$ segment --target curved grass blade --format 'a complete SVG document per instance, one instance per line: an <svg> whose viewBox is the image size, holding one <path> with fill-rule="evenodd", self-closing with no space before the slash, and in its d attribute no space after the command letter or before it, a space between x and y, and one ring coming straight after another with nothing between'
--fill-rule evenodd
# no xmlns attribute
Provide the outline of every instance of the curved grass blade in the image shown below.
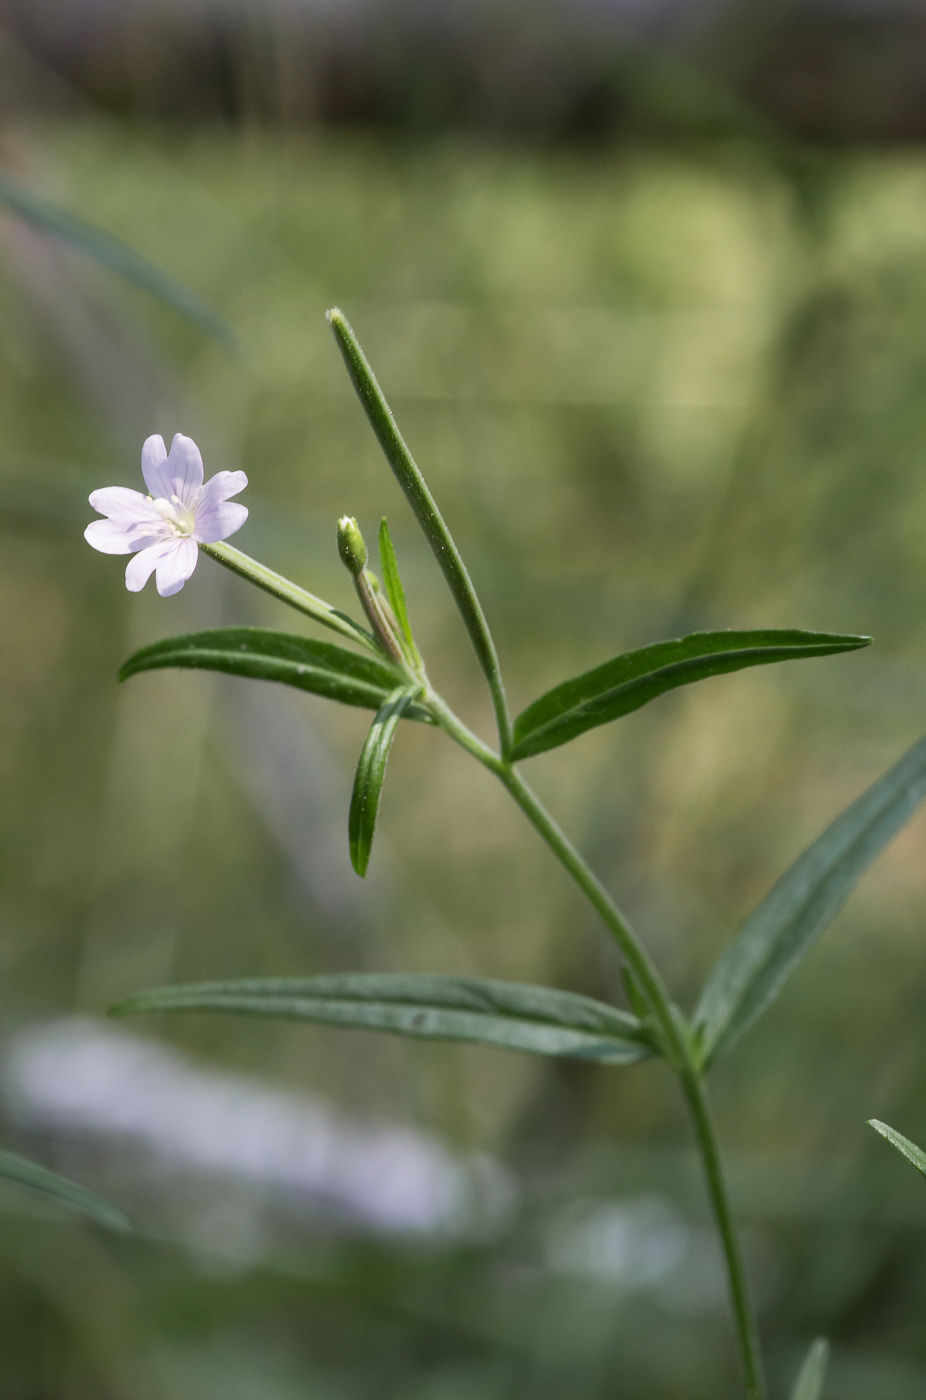
<svg viewBox="0 0 926 1400"><path fill-rule="evenodd" d="M486 979L422 975L353 973L307 979L279 979L214 982L157 989L126 999L110 1009L113 1015L160 1011L208 1011L282 1018L431 1039L480 1043L514 1051L622 1064L649 1058L654 1052L646 1030L638 1018L608 1005L577 994L544 987Z"/></svg>
<svg viewBox="0 0 926 1400"><path fill-rule="evenodd" d="M120 681L144 671L176 667L209 670L255 679L279 682L350 705L376 710L386 704L396 688L397 674L385 661L355 653L333 644L275 631L247 627L210 630L168 638L139 650L124 663L119 673ZM410 707L409 719L430 720L430 715L421 707Z"/></svg>
<svg viewBox="0 0 926 1400"><path fill-rule="evenodd" d="M926 1153L907 1138L889 1126L877 1119L868 1120L869 1125L896 1148L905 1157L913 1164L922 1175L926 1176Z"/></svg>
<svg viewBox="0 0 926 1400"><path fill-rule="evenodd" d="M707 1065L730 1048L776 998L786 980L838 912L865 870L911 815L926 794L926 741L924 737L849 807L798 858L746 920L709 975L693 1019L703 1065Z"/></svg>
<svg viewBox="0 0 926 1400"><path fill-rule="evenodd" d="M387 520L384 516L381 521L379 536L379 548L384 588L405 642L410 660L420 666L422 661L412 633L408 617L404 590L388 526Z"/></svg>
<svg viewBox="0 0 926 1400"><path fill-rule="evenodd" d="M821 1400L830 1350L828 1341L822 1337L816 1339L811 1345L797 1378L791 1394L791 1400Z"/></svg>
<svg viewBox="0 0 926 1400"><path fill-rule="evenodd" d="M88 1189L37 1164L12 1153L0 1151L0 1178L29 1188L55 1200L92 1218L99 1223L113 1229L124 1231L130 1228L128 1220L124 1213Z"/></svg>
<svg viewBox="0 0 926 1400"><path fill-rule="evenodd" d="M36 194L4 174L0 174L0 203L34 226L52 235L156 297L234 354L241 355L240 343L230 325L210 305L121 240L82 220Z"/></svg>
<svg viewBox="0 0 926 1400"><path fill-rule="evenodd" d="M362 749L356 772L349 813L349 837L351 862L356 873L363 878L368 864L375 828L379 804L390 748L399 721L413 703L417 689L404 688L394 692L378 712Z"/></svg>
<svg viewBox="0 0 926 1400"><path fill-rule="evenodd" d="M479 600L459 552L415 461L401 435L381 389L347 320L338 309L332 308L327 315L355 389L389 464L427 539L449 586L492 694L502 753L507 755L511 742L511 725L495 646Z"/></svg>
<svg viewBox="0 0 926 1400"><path fill-rule="evenodd" d="M558 685L532 703L515 721L512 760L520 760L559 746L589 729L609 722L636 709L670 689L748 667L792 659L827 655L867 646L871 638L801 631L802 630L765 630L695 633L679 639L654 644L622 655L586 673Z"/></svg>

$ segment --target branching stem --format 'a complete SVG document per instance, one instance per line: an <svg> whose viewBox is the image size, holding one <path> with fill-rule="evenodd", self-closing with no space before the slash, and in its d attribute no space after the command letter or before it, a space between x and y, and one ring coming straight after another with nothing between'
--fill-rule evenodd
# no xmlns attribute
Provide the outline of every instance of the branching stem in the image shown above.
<svg viewBox="0 0 926 1400"><path fill-rule="evenodd" d="M708 1104L703 1076L697 1064L686 1023L673 1003L655 965L611 896L514 766L503 759L471 732L432 689L423 697L441 728L501 780L521 809L613 934L649 1005L661 1037L665 1058L679 1079L691 1115L708 1191L723 1247L733 1312L746 1383L746 1400L766 1400L767 1393L763 1373L758 1332L748 1291L743 1260Z"/></svg>

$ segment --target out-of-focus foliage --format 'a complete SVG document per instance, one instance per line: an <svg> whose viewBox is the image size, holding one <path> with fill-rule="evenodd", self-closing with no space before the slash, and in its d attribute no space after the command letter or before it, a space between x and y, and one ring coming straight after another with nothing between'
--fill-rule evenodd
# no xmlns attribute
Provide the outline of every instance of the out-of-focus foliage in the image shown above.
<svg viewBox="0 0 926 1400"><path fill-rule="evenodd" d="M404 0L138 0L5 0L2 22L13 45L52 71L59 82L40 84L56 101L63 80L110 113L157 121L253 121L272 126L368 122L414 131L464 128L587 140L640 130L713 133L777 122L793 134L830 141L921 139L926 132L926 21L921 7L906 0L661 0L444 0L438 5ZM0 109L20 111L36 105L35 85L12 82L0 90Z"/></svg>
<svg viewBox="0 0 926 1400"><path fill-rule="evenodd" d="M718 1396L734 1385L720 1277L679 1105L659 1064L609 1069L217 1017L132 1025L134 1036L160 1034L197 1061L257 1080L255 1103L318 1094L354 1121L417 1124L463 1160L484 1153L493 1204L468 1231L393 1233L317 1208L308 1215L251 1162L250 1176L217 1167L221 1114L204 1106L180 1132L165 1061L141 1058L131 1100L87 1026L75 1028L48 1088L46 1019L98 1016L114 998L168 981L403 970L555 983L604 1000L621 997L613 949L504 796L427 726L399 729L367 882L355 880L346 857L350 780L367 723L361 713L232 678L153 672L118 688L116 669L131 651L178 631L299 622L204 559L181 596L127 595L119 561L94 554L81 539L92 487L137 484L142 437L184 430L203 446L208 471L244 467L251 515L235 543L349 612L355 606L334 538L339 515L354 514L368 535L388 512L416 639L456 708L487 736L492 716L452 604L355 400L322 313L335 301L350 315L471 569L495 628L516 711L554 684L631 647L701 629L789 627L874 634L868 651L716 678L530 761L537 783L647 937L686 1004L733 929L797 852L922 731L926 678L926 166L920 156L843 156L806 167L799 190L743 145L542 153L451 139L407 146L370 138L150 137L84 121L18 139L18 174L137 248L218 308L243 337L245 364L23 225L5 221L0 326L0 844L3 992L12 1080L6 1139L127 1207L140 1235L120 1240L9 1208L0 1231L0 1389L9 1394L142 1396L158 1400L379 1396L405 1400ZM924 1141L923 819L893 844L764 1021L716 1073L717 1099L778 1387L785 1394L813 1335L834 1339L830 1386L845 1400L923 1393L926 1211L918 1179L864 1127L872 1114ZM373 1204L392 1188L373 1174Z"/></svg>

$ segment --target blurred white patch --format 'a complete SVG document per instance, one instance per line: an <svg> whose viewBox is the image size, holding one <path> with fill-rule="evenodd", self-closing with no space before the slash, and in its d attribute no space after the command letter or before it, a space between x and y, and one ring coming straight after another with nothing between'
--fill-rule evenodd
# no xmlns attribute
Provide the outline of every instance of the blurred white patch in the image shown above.
<svg viewBox="0 0 926 1400"><path fill-rule="evenodd" d="M680 1264L689 1244L689 1229L661 1196L649 1195L625 1201L604 1201L582 1200L571 1203L554 1218L547 1241L547 1262L555 1271L619 1286L631 1290L652 1286L666 1279Z"/></svg>
<svg viewBox="0 0 926 1400"><path fill-rule="evenodd" d="M553 1271L615 1287L626 1292L648 1292L654 1301L668 1311L695 1317L727 1308L727 1280L720 1242L711 1229L688 1224L668 1199L653 1193L621 1200L580 1199L567 1205L553 1217L546 1238L546 1263ZM782 1274L769 1242L752 1230L744 1236L746 1262L755 1303L765 1306L777 1293Z"/></svg>
<svg viewBox="0 0 926 1400"><path fill-rule="evenodd" d="M463 1235L493 1233L514 1204L515 1188L507 1172L490 1158L453 1156L439 1140L419 1130L397 1125L360 1125L310 1094L274 1089L252 1079L195 1066L175 1050L89 1020L75 1019L32 1026L12 1042L5 1079L12 1112L24 1127L56 1134L91 1135L139 1145L165 1170L195 1172L262 1187L289 1204L307 1206L354 1225L392 1233ZM224 1209L216 1202L220 1237L226 1229ZM208 1220L199 1220L207 1236L216 1235ZM252 1253L250 1241L240 1240L240 1253Z"/></svg>

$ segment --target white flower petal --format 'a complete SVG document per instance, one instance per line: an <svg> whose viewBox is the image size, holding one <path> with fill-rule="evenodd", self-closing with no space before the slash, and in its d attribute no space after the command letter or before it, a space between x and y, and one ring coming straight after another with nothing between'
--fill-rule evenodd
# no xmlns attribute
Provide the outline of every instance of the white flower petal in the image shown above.
<svg viewBox="0 0 926 1400"><path fill-rule="evenodd" d="M153 497L169 495L169 478L163 471L168 456L162 436L157 434L148 437L143 444L141 458L143 475L150 493Z"/></svg>
<svg viewBox="0 0 926 1400"><path fill-rule="evenodd" d="M162 540L143 549L132 558L126 568L126 586L130 591L137 592L143 588L160 560L168 553L172 553L180 542L172 538L167 540Z"/></svg>
<svg viewBox="0 0 926 1400"><path fill-rule="evenodd" d="M198 548L194 540L188 537L175 540L171 552L163 554L157 562L157 590L162 597L172 596L182 589L186 580L191 576L195 569L198 557Z"/></svg>
<svg viewBox="0 0 926 1400"><path fill-rule="evenodd" d="M197 511L194 538L202 543L213 543L223 540L240 529L247 519L249 513L248 508L238 503L219 502L204 511Z"/></svg>
<svg viewBox="0 0 926 1400"><path fill-rule="evenodd" d="M114 520L98 520L88 524L83 535L87 541L94 549L107 554L124 554L132 552L144 546L134 541L138 538L136 527L129 528ZM150 537L144 542L149 544L153 542Z"/></svg>
<svg viewBox="0 0 926 1400"><path fill-rule="evenodd" d="M204 486L197 505L197 517L201 510L210 508L216 503L226 501L238 494L248 486L248 479L244 471L219 471Z"/></svg>
<svg viewBox="0 0 926 1400"><path fill-rule="evenodd" d="M195 505L202 487L204 474L202 458L198 448L193 440L179 433L174 436L163 472L169 476L169 490L152 492L153 495L165 496L169 501L175 494L185 508L192 509Z"/></svg>
<svg viewBox="0 0 926 1400"><path fill-rule="evenodd" d="M127 525L139 521L151 522L158 518L151 501L141 493L127 488L113 487L96 490L89 496L89 502L93 509L113 520Z"/></svg>

